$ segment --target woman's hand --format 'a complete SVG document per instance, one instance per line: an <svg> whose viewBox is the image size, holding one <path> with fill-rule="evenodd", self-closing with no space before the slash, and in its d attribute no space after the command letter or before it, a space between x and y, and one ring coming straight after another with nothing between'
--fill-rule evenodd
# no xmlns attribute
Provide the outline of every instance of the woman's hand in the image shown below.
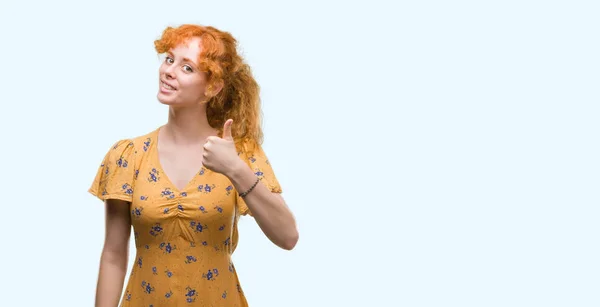
<svg viewBox="0 0 600 307"><path fill-rule="evenodd" d="M216 136L209 136L204 146L203 159L203 165L210 170L214 172L220 173L228 177L230 177L233 172L241 167L244 162L239 158L231 132L231 128L233 121L232 119L228 119L225 123L223 129L223 138Z"/></svg>

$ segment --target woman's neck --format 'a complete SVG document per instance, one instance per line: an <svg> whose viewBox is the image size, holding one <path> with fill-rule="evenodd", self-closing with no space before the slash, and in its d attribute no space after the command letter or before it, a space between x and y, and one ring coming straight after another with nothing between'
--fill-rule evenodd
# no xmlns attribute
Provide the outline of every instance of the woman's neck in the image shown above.
<svg viewBox="0 0 600 307"><path fill-rule="evenodd" d="M199 105L196 107L169 107L168 122L162 127L163 133L163 140L167 139L168 142L177 145L192 145L203 144L208 136L217 135L217 130L213 128L209 125L206 113L206 105Z"/></svg>

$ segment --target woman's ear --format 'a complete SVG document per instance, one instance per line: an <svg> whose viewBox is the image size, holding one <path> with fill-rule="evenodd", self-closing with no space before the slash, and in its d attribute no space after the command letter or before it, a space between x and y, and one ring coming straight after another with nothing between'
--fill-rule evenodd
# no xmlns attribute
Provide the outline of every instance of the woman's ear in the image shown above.
<svg viewBox="0 0 600 307"><path fill-rule="evenodd" d="M205 96L209 97L213 97L220 93L220 92L223 88L224 84L223 80L219 80L214 82L208 86L206 91Z"/></svg>

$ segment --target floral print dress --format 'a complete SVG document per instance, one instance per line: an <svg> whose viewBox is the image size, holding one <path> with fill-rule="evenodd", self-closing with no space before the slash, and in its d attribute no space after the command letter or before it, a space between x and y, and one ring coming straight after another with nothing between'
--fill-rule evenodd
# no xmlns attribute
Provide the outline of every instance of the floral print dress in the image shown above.
<svg viewBox="0 0 600 307"><path fill-rule="evenodd" d="M200 169L186 187L180 190L173 185L163 171L158 158L157 144L158 128L149 134L132 139L118 141L104 157L89 192L102 200L117 199L129 202L136 249L135 261L120 306L248 306L231 258L238 241L237 223L240 215L252 214L227 177L204 168ZM281 193L281 188L260 144L252 153L245 150L249 147L244 145L240 156L271 191Z"/></svg>

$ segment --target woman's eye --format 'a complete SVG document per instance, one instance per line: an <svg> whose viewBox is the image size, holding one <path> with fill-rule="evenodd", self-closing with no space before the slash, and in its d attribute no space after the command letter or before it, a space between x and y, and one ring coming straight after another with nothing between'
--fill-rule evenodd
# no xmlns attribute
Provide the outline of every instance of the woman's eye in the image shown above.
<svg viewBox="0 0 600 307"><path fill-rule="evenodd" d="M173 59L169 57L166 57L165 61L170 64L174 63L173 62Z"/></svg>
<svg viewBox="0 0 600 307"><path fill-rule="evenodd" d="M190 66L186 65L185 67L184 65L184 70L188 72L193 72L193 70Z"/></svg>

